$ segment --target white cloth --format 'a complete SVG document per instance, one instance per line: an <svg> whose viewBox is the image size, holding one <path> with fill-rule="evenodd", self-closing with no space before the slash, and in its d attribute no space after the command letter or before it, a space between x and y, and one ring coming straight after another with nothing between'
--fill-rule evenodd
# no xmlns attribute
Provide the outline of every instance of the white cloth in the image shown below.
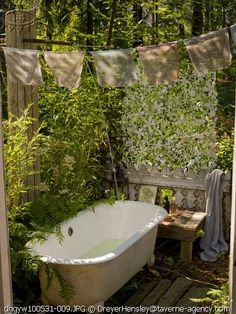
<svg viewBox="0 0 236 314"><path fill-rule="evenodd" d="M230 48L229 35L226 27L220 30L196 37L185 41L186 48L196 71L197 71L198 75L204 75L210 72L214 72L230 66L232 57Z"/></svg>
<svg viewBox="0 0 236 314"><path fill-rule="evenodd" d="M44 55L45 60L52 71L56 79L56 81L59 87L65 87L69 89L76 88L80 86L81 73L83 68L84 54L83 52L45 52Z"/></svg>
<svg viewBox="0 0 236 314"><path fill-rule="evenodd" d="M101 87L109 86L114 87L123 87L133 85L137 79L136 70L134 64L131 50L125 49L119 50L111 50L105 51L91 52L94 58L96 71L98 82Z"/></svg>
<svg viewBox="0 0 236 314"><path fill-rule="evenodd" d="M145 75L148 83L152 85L156 85L162 83L169 83L178 80L179 64L179 55L178 51L177 42L173 42L159 45L150 46L138 47L139 58L143 66Z"/></svg>
<svg viewBox="0 0 236 314"><path fill-rule="evenodd" d="M203 250L200 255L200 256L203 261L214 262L218 259L219 256L228 251L228 244L225 242L223 232L223 223L222 202L223 194L222 179L224 175L223 171L218 169L214 169L206 178L206 218L204 230L204 235L200 241L200 246Z"/></svg>
<svg viewBox="0 0 236 314"><path fill-rule="evenodd" d="M25 49L11 48L7 47L3 49L4 53L6 62L7 69L7 73L9 80L13 82L17 82L21 83L25 85L40 85L43 83L40 65L39 62L39 51Z"/></svg>
<svg viewBox="0 0 236 314"><path fill-rule="evenodd" d="M230 25L231 38L233 42L235 47L236 47L236 24L235 24L231 26Z"/></svg>

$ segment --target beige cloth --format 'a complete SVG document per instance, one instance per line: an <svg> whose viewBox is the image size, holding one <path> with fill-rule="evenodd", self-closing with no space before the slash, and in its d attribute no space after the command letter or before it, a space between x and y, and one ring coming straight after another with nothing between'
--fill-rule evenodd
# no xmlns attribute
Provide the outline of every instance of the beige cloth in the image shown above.
<svg viewBox="0 0 236 314"><path fill-rule="evenodd" d="M107 51L91 52L94 58L96 71L98 82L101 87L109 86L114 87L120 87L131 86L137 80L137 76L135 67L133 61L131 50L121 49L123 50L111 50Z"/></svg>
<svg viewBox="0 0 236 314"><path fill-rule="evenodd" d="M39 51L23 49L12 48L3 48L4 53L7 67L7 74L10 81L15 82L19 82L25 85L40 85L43 83L40 65L39 62Z"/></svg>
<svg viewBox="0 0 236 314"><path fill-rule="evenodd" d="M179 55L178 51L177 42L168 43L159 45L150 46L138 47L139 58L143 66L145 75L148 83L152 85L156 85L162 83L167 83L172 82L178 79L179 65Z"/></svg>
<svg viewBox="0 0 236 314"><path fill-rule="evenodd" d="M69 89L76 88L80 86L81 73L83 68L84 54L83 52L45 52L44 57L48 65L52 71L56 79L56 81L59 87L65 87Z"/></svg>
<svg viewBox="0 0 236 314"><path fill-rule="evenodd" d="M207 74L209 72L214 72L220 70L229 66L231 63L232 54L231 56L229 37L228 32L226 28L197 37L185 41L186 48L197 73L201 75Z"/></svg>
<svg viewBox="0 0 236 314"><path fill-rule="evenodd" d="M230 25L231 38L233 42L235 47L236 47L236 24L235 24L231 26Z"/></svg>

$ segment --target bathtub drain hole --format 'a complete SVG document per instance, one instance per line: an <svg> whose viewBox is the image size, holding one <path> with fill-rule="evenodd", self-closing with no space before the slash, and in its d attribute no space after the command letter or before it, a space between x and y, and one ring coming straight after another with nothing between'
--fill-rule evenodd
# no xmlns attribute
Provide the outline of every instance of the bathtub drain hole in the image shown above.
<svg viewBox="0 0 236 314"><path fill-rule="evenodd" d="M72 227L69 227L68 230L68 235L71 236L72 236L73 232L73 231Z"/></svg>

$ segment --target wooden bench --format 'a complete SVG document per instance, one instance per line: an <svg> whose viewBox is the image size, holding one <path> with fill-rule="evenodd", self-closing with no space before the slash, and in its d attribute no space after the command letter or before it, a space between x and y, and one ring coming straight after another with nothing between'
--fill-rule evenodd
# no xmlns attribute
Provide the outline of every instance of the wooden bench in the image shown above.
<svg viewBox="0 0 236 314"><path fill-rule="evenodd" d="M158 230L157 236L162 238L166 238L180 240L181 242L180 259L184 262L192 262L192 255L193 241L199 237L199 231L204 228L204 225L206 214L202 212L195 212L187 210L183 210L178 216L169 214L165 220L159 225Z"/></svg>
<svg viewBox="0 0 236 314"><path fill-rule="evenodd" d="M181 241L181 246L180 257L181 261L186 262L192 262L192 255L193 241L199 237L199 231L204 228L205 216L207 215L203 212L196 212L188 210L182 210L174 214L169 214L159 226L157 234L158 237L179 240ZM155 204L157 191L157 187L153 186L145 185L140 188L138 200L146 202Z"/></svg>

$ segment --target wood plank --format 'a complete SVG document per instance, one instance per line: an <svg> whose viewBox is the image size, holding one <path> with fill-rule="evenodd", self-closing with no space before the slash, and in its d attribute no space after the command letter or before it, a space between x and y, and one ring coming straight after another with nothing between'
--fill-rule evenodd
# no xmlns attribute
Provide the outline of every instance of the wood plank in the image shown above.
<svg viewBox="0 0 236 314"><path fill-rule="evenodd" d="M204 227L205 215L207 214L200 212L183 211L181 215L174 220L172 221L169 219L168 223L165 223L165 219L159 226L157 236L159 237L176 239L177 240L184 240L188 241L191 240L191 241L195 240L198 236L197 231Z"/></svg>
<svg viewBox="0 0 236 314"><path fill-rule="evenodd" d="M190 263L192 261L192 257L193 243L192 241L181 241L181 246L180 257L181 261Z"/></svg>
<svg viewBox="0 0 236 314"><path fill-rule="evenodd" d="M230 255L229 276L229 294L230 306L232 313L236 313L236 213L236 160L236 132L234 132L234 145L233 162L232 183L232 195L231 216L231 222L230 243ZM236 109L236 84L235 86L235 107ZM235 109L234 118L235 122L234 121L236 127L236 111Z"/></svg>
<svg viewBox="0 0 236 314"><path fill-rule="evenodd" d="M38 46L34 43L28 43L24 42L23 38L36 38L36 18L34 12L18 11L10 11L6 13L5 19L6 21L6 41L7 47L34 49ZM28 134L29 141L39 126L39 116L38 103L37 86L26 86L21 83L15 82L10 82L8 79L8 111L11 112L18 117L21 116L23 110L27 108L29 104L32 104L29 114L31 117L35 118L35 122L30 127ZM25 185L34 187L35 185L39 186L40 182L40 158L36 155L36 160L32 170L39 172L37 174L29 176L25 179ZM39 194L39 189L29 189L28 193L22 194L22 202L34 200Z"/></svg>
<svg viewBox="0 0 236 314"><path fill-rule="evenodd" d="M157 235L158 237L162 238L166 238L178 240L195 240L197 236L196 232L182 229L174 226L163 226L160 224L158 228Z"/></svg>
<svg viewBox="0 0 236 314"><path fill-rule="evenodd" d="M10 253L9 237L8 222L7 214L6 195L6 186L4 169L4 165L3 142L4 144L2 125L2 104L1 83L0 86L0 305L1 305L0 309L0 313L3 314L4 307L8 305L11 306L13 305L12 284L11 268ZM8 312L11 313L11 311Z"/></svg>
<svg viewBox="0 0 236 314"><path fill-rule="evenodd" d="M157 303L156 305L159 306L163 307L174 306L178 301L191 286L191 282L184 277L178 277L167 291L161 298Z"/></svg>
<svg viewBox="0 0 236 314"><path fill-rule="evenodd" d="M156 286L144 299L141 303L142 306L148 306L156 304L164 293L168 290L172 283L171 280L166 279L162 279Z"/></svg>
<svg viewBox="0 0 236 314"><path fill-rule="evenodd" d="M179 300L175 306L178 307L187 307L202 306L202 303L198 302L196 302L192 299L199 299L204 298L209 290L209 288L201 287L191 287L184 295L182 299ZM190 313L186 310L186 311L180 313L188 314L186 313Z"/></svg>
<svg viewBox="0 0 236 314"><path fill-rule="evenodd" d="M205 218L206 214L201 212L185 211L184 210L178 218L174 221L173 225L177 227L181 228L185 230L191 230L195 231L201 223L204 218Z"/></svg>
<svg viewBox="0 0 236 314"><path fill-rule="evenodd" d="M141 284L137 291L129 298L125 305L130 306L138 306L142 301L150 292L156 285L157 284L156 281L152 282L145 283Z"/></svg>

